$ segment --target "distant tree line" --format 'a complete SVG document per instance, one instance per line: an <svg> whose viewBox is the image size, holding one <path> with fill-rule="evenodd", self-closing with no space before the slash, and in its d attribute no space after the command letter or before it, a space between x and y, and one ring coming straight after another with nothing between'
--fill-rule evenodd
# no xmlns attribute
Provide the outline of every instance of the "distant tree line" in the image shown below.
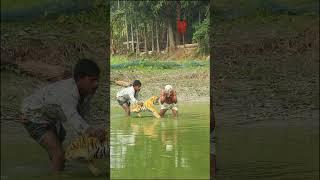
<svg viewBox="0 0 320 180"><path fill-rule="evenodd" d="M148 0L144 1L119 1L111 1L111 46L114 53L138 53L143 52L147 53L150 51L156 53L161 53L161 51L174 51L178 45L183 45L183 39L185 44L195 43L199 43L199 50L205 53L208 53L209 41L208 35L209 19L209 1L165 1L167 0L152 1ZM187 22L187 30L183 38L177 30L177 20L183 20L184 18Z"/></svg>

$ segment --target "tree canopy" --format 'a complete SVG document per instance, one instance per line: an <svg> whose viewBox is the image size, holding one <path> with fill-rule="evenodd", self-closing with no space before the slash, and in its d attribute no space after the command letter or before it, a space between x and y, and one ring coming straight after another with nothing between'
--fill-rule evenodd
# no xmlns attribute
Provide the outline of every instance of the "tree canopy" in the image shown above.
<svg viewBox="0 0 320 180"><path fill-rule="evenodd" d="M111 17L112 39L111 44L113 49L117 51L117 53L136 53L141 52L148 53L149 51L159 53L162 51L174 51L179 45L197 43L199 47L199 51L203 53L208 53L208 42L209 12L209 1L168 1L164 0L154 1L149 0L143 1L111 1ZM177 20L186 20L187 24L187 29L184 35L178 32L177 27Z"/></svg>

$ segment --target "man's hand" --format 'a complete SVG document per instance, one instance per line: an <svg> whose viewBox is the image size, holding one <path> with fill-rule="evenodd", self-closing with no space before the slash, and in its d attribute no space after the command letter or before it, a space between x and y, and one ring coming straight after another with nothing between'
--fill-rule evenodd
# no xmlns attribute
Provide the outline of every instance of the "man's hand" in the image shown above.
<svg viewBox="0 0 320 180"><path fill-rule="evenodd" d="M177 98L176 91L174 89L172 92L173 97L172 95L172 101L175 103L177 103Z"/></svg>
<svg viewBox="0 0 320 180"><path fill-rule="evenodd" d="M106 137L105 130L100 128L93 128L91 127L87 129L86 133L91 137L96 137L100 142L104 142L106 139Z"/></svg>

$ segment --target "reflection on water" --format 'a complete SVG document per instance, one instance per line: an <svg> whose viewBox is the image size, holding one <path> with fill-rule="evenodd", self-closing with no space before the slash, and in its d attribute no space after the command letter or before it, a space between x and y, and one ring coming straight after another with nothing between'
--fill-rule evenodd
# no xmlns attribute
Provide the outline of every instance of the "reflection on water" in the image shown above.
<svg viewBox="0 0 320 180"><path fill-rule="evenodd" d="M159 120L154 118L149 114L145 113L142 118L134 117L129 118L116 115L122 112L117 111L111 113L111 155L111 178L134 178L138 179L159 178L180 178L207 179L209 175L209 106L204 104L201 111L191 112L184 114L180 112L181 116L178 119L172 118L170 113L167 118Z"/></svg>

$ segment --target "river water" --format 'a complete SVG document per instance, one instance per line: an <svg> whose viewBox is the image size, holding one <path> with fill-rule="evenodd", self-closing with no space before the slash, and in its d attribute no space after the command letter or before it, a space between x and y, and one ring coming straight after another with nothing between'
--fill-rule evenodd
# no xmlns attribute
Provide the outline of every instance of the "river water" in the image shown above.
<svg viewBox="0 0 320 180"><path fill-rule="evenodd" d="M165 118L160 119L153 118L151 113L147 112L143 113L140 119L135 113L130 118L125 116L120 106L111 109L111 152L110 156L111 160L111 175L112 179L205 179L209 179L209 103L194 104L189 102L189 105L184 105L179 106L179 111L180 115L177 119L172 117L171 112L168 111Z"/></svg>
<svg viewBox="0 0 320 180"><path fill-rule="evenodd" d="M262 121L244 125L239 125L240 122L245 120L217 113L217 117L222 117L216 121L219 122L216 129L217 143L217 179L230 180L252 180L256 179L275 180L315 180L319 179L319 131L318 110L309 116L304 115L307 119L300 117L292 118L288 121L284 119L279 119L275 121L271 119L266 119Z"/></svg>
<svg viewBox="0 0 320 180"><path fill-rule="evenodd" d="M49 159L47 154L41 146L37 144L34 140L30 138L26 131L21 124L16 123L12 122L4 122L4 120L1 124L1 180L5 180L6 179L10 180L29 179L37 179L41 180L46 179L50 180L61 179L61 180L66 179L84 179L100 179L104 177L94 177L89 170L86 163L74 161L66 163L65 171L58 175L53 176L50 171ZM104 162L99 162L98 164L100 169L103 170L102 168L107 167L106 161Z"/></svg>

